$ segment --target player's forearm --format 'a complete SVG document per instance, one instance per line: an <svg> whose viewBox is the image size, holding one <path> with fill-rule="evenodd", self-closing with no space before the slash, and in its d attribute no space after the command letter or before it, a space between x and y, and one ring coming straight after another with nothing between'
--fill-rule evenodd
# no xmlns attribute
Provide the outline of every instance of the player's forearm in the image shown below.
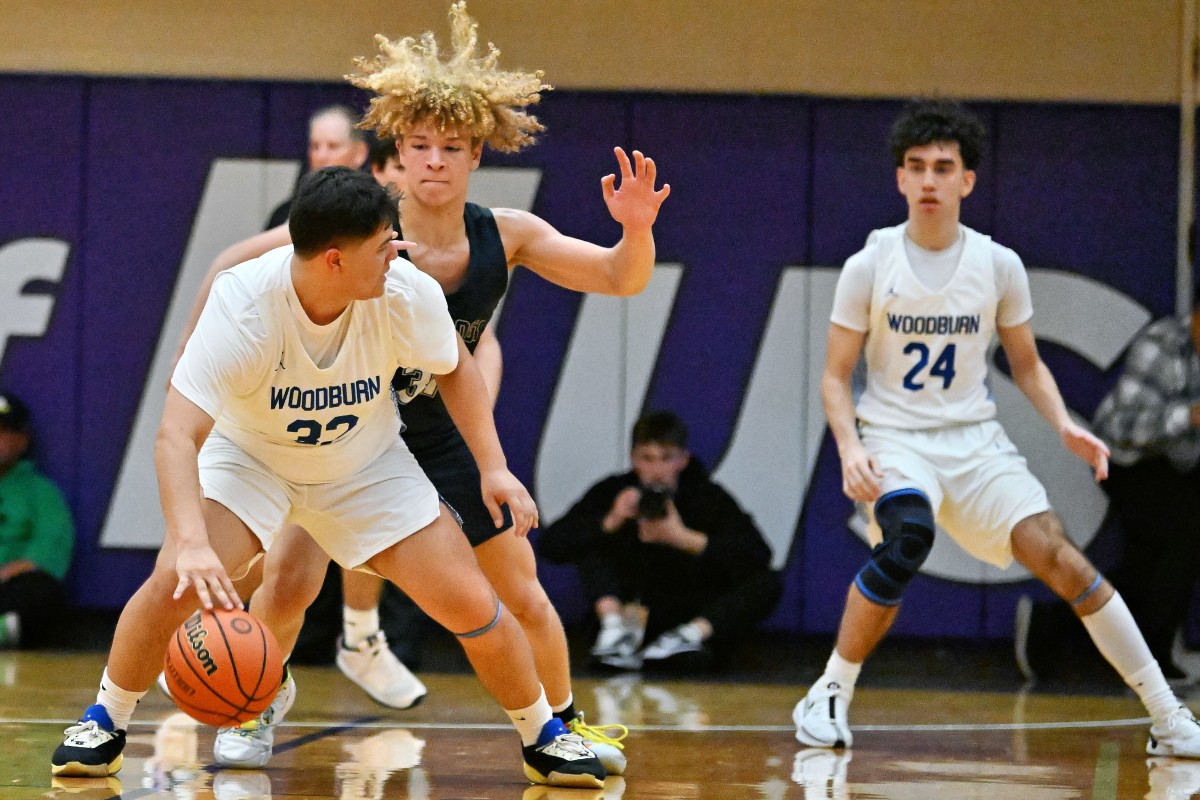
<svg viewBox="0 0 1200 800"><path fill-rule="evenodd" d="M644 227L624 227L621 240L612 248L609 257L608 273L612 284L611 294L617 296L630 296L638 294L645 288L653 274L656 252L652 229L649 225Z"/></svg>
<svg viewBox="0 0 1200 800"><path fill-rule="evenodd" d="M437 376L438 387L447 410L471 452L481 472L506 468L506 461L498 438L490 405L487 387L474 359L463 349L457 368L453 372Z"/></svg>
<svg viewBox="0 0 1200 800"><path fill-rule="evenodd" d="M489 326L485 331L476 347L474 354L475 361L486 385L491 404L494 407L498 398L503 372L503 360L502 351L498 340Z"/></svg>
<svg viewBox="0 0 1200 800"><path fill-rule="evenodd" d="M160 428L155 445L155 464L161 502L167 533L178 546L207 542L207 534L204 523L201 503L202 491L200 486L197 461L198 449L193 441L183 432L164 425Z"/></svg>
<svg viewBox="0 0 1200 800"><path fill-rule="evenodd" d="M1013 378L1018 387L1027 397L1041 416L1058 432L1072 422L1056 382L1049 370L1039 359L1036 363L1021 371L1014 371Z"/></svg>
<svg viewBox="0 0 1200 800"><path fill-rule="evenodd" d="M847 446L859 442L856 413L849 382L834 376L826 375L822 378L821 391L823 403L830 430L840 451Z"/></svg>

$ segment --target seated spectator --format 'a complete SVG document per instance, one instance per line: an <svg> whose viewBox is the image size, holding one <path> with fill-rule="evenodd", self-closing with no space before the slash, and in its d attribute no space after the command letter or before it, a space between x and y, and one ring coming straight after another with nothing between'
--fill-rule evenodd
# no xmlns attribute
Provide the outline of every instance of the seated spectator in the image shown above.
<svg viewBox="0 0 1200 800"><path fill-rule="evenodd" d="M62 582L69 566L75 538L73 521L61 491L25 458L32 443L29 411L13 394L0 393L0 648L35 647L46 644L53 626L61 617L65 594Z"/></svg>
<svg viewBox="0 0 1200 800"><path fill-rule="evenodd" d="M712 482L703 466L688 453L686 427L674 413L659 411L644 414L632 427L631 471L608 477L593 486L563 517L540 533L539 552L552 562L577 564L582 584L600 622L600 631L591 654L606 665L629 669L655 666L710 667L729 654L731 644L751 635L775 605L781 592L781 577L769 567L771 552L753 521L724 489Z"/></svg>

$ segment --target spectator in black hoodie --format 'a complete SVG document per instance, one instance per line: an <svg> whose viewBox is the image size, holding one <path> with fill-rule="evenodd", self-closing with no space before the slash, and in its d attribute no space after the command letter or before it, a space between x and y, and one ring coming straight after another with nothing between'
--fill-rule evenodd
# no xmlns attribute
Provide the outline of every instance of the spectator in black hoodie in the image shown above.
<svg viewBox="0 0 1200 800"><path fill-rule="evenodd" d="M582 585L600 622L600 631L591 655L609 666L630 669L668 664L694 666L716 663L712 656L726 655L730 645L752 633L773 608L781 592L780 576L770 569L771 552L753 520L724 489L711 481L706 470L687 450L687 428L673 412L657 411L644 414L632 427L631 472L610 476L593 486L561 519L542 531L538 551L550 561L578 565Z"/></svg>

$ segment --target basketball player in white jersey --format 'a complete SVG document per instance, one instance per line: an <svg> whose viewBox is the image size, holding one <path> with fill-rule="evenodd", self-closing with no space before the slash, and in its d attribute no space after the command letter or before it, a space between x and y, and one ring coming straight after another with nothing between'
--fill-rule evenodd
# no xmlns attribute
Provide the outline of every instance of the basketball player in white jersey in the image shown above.
<svg viewBox="0 0 1200 800"><path fill-rule="evenodd" d="M847 260L835 293L822 386L825 409L842 464L843 490L854 501L873 505L872 554L851 585L834 650L823 673L793 712L799 742L812 747L850 747L848 708L862 663L883 638L896 616L905 587L920 568L934 542L935 520L970 554L1003 569L1015 559L1072 605L1098 648L1145 705L1153 721L1147 751L1152 755L1200 757L1200 724L1172 692L1121 598L1065 535L1044 490L999 425L986 379L988 346L997 333L1010 363L1013 380L1058 434L1064 446L1092 466L1099 481L1108 475L1108 447L1071 419L1053 377L1040 358L1030 323L1032 308L1027 277L1017 254L959 223L961 201L973 191L984 131L982 125L957 104L922 103L909 107L893 126L890 143L900 192L908 202L907 223L871 233L864 249ZM856 405L851 386L852 372L865 350L866 385Z"/></svg>
<svg viewBox="0 0 1200 800"><path fill-rule="evenodd" d="M289 222L294 246L279 248L218 276L211 296L174 372L156 444L156 463L167 534L154 571L123 610L96 701L51 757L55 775L109 776L120 769L127 727L136 705L161 669L161 657L173 632L196 607L242 605L231 580L264 552L288 520L303 525L341 567L370 570L396 583L430 616L458 636L482 683L508 712L521 737L525 775L536 783L599 788L606 774L597 757L553 715L519 625L500 603L448 510L404 443L388 383L399 365L416 365L437 374L448 406L479 467L481 492L495 521L507 502L519 535L537 523L537 510L529 494L506 467L481 376L450 319L439 284L397 255L396 216L396 199L370 176L342 166L312 172L299 183ZM294 682L287 676L281 692L294 692Z"/></svg>
<svg viewBox="0 0 1200 800"><path fill-rule="evenodd" d="M376 178L404 183L401 211L404 236L418 241L406 254L418 268L435 277L446 293L449 310L461 330L482 331L477 341L465 333L494 394L499 382L499 347L488 323L508 283L508 273L520 263L553 283L577 291L626 296L641 292L653 273L655 250L652 227L671 186L657 188L654 160L615 148L620 174L601 179L603 199L623 234L612 248L565 236L535 214L513 209L483 209L467 202L468 183L485 147L512 153L532 143L543 127L527 110L546 88L539 73L500 70L495 47L484 56L477 55L478 31L461 1L450 7L451 46L441 48L431 33L390 42L377 36L381 53L351 80L376 94L366 119L379 136L396 140L402 173L389 176L376 164ZM625 769L624 725L592 726L575 707L567 643L561 622L537 577L536 562L528 540L493 522L480 503L470 457L440 403L438 384L408 367L397 374L394 384L406 427L405 440L441 494L457 512L482 569L526 634L553 713L600 755L606 770L617 775ZM328 559L296 525L281 532L263 566L263 589L253 597L253 610L275 632L285 653L294 645L307 607L319 589ZM357 576L356 595L370 606L353 605L347 592L344 613L345 633L338 651L338 666L377 700L396 708L406 708L426 693L423 684L379 643L378 589L370 590L370 576ZM219 764L257 769L267 764L273 748L273 730L289 709L291 695L281 692L266 723L261 720L220 731L213 746ZM258 253L277 232L270 231L231 247L214 262L209 275ZM367 666L365 674L347 668L349 659ZM486 344L491 370L483 365ZM351 652L358 645L368 661Z"/></svg>

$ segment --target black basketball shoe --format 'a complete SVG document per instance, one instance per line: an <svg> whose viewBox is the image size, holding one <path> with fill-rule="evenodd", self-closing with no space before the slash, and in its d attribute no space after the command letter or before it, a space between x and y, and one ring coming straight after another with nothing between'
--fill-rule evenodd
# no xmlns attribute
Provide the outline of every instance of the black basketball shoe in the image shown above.
<svg viewBox="0 0 1200 800"><path fill-rule="evenodd" d="M66 729L64 742L58 746L52 757L52 774L56 776L85 777L103 777L115 774L120 770L123 760L122 752L126 742L126 731L114 729L114 725L106 709L102 705L96 704L88 708L78 723Z"/></svg>
<svg viewBox="0 0 1200 800"><path fill-rule="evenodd" d="M560 719L552 718L543 728L536 744L523 747L524 771L527 778L533 783L564 787L603 788L606 772L599 759L586 745L579 736L570 732Z"/></svg>

